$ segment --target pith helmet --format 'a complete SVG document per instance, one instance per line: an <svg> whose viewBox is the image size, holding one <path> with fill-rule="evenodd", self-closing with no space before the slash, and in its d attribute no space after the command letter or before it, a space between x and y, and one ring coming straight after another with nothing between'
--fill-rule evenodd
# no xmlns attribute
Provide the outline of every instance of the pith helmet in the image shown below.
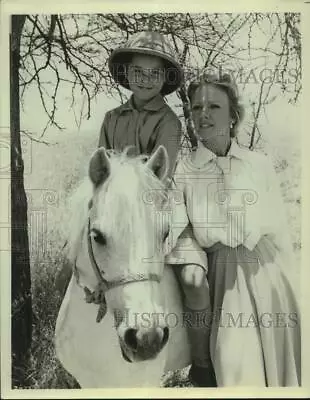
<svg viewBox="0 0 310 400"><path fill-rule="evenodd" d="M165 69L165 82L161 91L162 95L167 95L175 91L179 87L183 77L183 72L181 67L177 60L173 47L169 44L164 36L157 32L143 31L132 35L128 41L122 46L114 50L110 56L109 61L109 69L112 75L113 79L124 87L129 89L125 66L129 63L132 56L134 53L149 55L153 55L159 57L164 61Z"/></svg>

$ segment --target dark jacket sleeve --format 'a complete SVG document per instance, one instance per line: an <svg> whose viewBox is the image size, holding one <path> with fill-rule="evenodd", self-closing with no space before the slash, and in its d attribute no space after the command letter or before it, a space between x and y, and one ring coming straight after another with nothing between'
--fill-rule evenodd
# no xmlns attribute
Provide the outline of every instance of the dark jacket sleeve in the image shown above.
<svg viewBox="0 0 310 400"><path fill-rule="evenodd" d="M169 166L168 177L171 179L174 173L178 152L180 148L181 139L182 135L182 127L181 123L175 114L171 112L166 114L160 122L158 126L158 132L156 138L155 145L153 151L157 149L158 146L162 145L166 148L169 158Z"/></svg>
<svg viewBox="0 0 310 400"><path fill-rule="evenodd" d="M105 115L104 120L101 127L99 139L98 147L104 147L107 149L111 149L111 145L110 145L108 137L108 133L109 123L111 119L111 115L108 111Z"/></svg>

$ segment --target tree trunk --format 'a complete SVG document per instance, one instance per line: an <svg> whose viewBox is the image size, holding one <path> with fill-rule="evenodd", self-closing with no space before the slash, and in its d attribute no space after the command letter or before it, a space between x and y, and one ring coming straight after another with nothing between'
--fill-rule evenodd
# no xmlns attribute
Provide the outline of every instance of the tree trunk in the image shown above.
<svg viewBox="0 0 310 400"><path fill-rule="evenodd" d="M31 291L30 268L27 214L27 201L25 192L23 175L24 167L22 156L20 132L20 115L19 82L20 44L21 35L25 19L24 15L12 16L11 23L10 48L10 108L11 150L11 249L12 253L11 264L11 268L12 278L11 282L12 296L11 316L12 364L12 387L25 387L29 385L27 374L27 366L29 365L32 330L32 312Z"/></svg>

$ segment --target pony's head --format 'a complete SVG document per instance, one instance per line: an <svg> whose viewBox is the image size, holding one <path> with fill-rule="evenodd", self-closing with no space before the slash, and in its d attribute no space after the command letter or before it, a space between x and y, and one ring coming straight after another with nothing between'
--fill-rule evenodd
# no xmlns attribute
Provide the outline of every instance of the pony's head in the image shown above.
<svg viewBox="0 0 310 400"><path fill-rule="evenodd" d="M102 275L106 289L104 294L108 310L114 314L114 318L123 356L130 361L136 361L154 358L161 350L168 340L169 331L164 319L164 295L161 291L160 281L163 274L164 264L164 243L169 231L169 222L163 218L168 199L168 194L165 184L168 168L168 156L165 148L161 146L150 156L129 157L127 151L120 153L99 148L92 156L89 165L89 178L86 191L84 185L80 203L73 214L71 229L73 234L69 241L69 258L75 263L80 279L85 285L94 290Z"/></svg>

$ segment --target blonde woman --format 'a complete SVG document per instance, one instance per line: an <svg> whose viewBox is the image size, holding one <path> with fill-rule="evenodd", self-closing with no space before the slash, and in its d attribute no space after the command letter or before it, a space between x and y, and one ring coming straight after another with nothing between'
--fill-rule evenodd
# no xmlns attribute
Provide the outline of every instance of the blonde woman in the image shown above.
<svg viewBox="0 0 310 400"><path fill-rule="evenodd" d="M240 147L235 139L237 128L243 117L243 109L239 102L237 87L229 74L220 76L205 75L190 84L188 92L194 125L198 141L197 147L187 156L181 159L176 168L175 179L177 185L184 193L188 215L196 240L208 256L208 277L212 315L210 349L218 386L252 385L257 386L297 386L301 385L300 348L301 344L299 312L293 288L291 272L296 268L290 256L289 228L285 223L285 215L276 175L271 162L265 155Z"/></svg>

